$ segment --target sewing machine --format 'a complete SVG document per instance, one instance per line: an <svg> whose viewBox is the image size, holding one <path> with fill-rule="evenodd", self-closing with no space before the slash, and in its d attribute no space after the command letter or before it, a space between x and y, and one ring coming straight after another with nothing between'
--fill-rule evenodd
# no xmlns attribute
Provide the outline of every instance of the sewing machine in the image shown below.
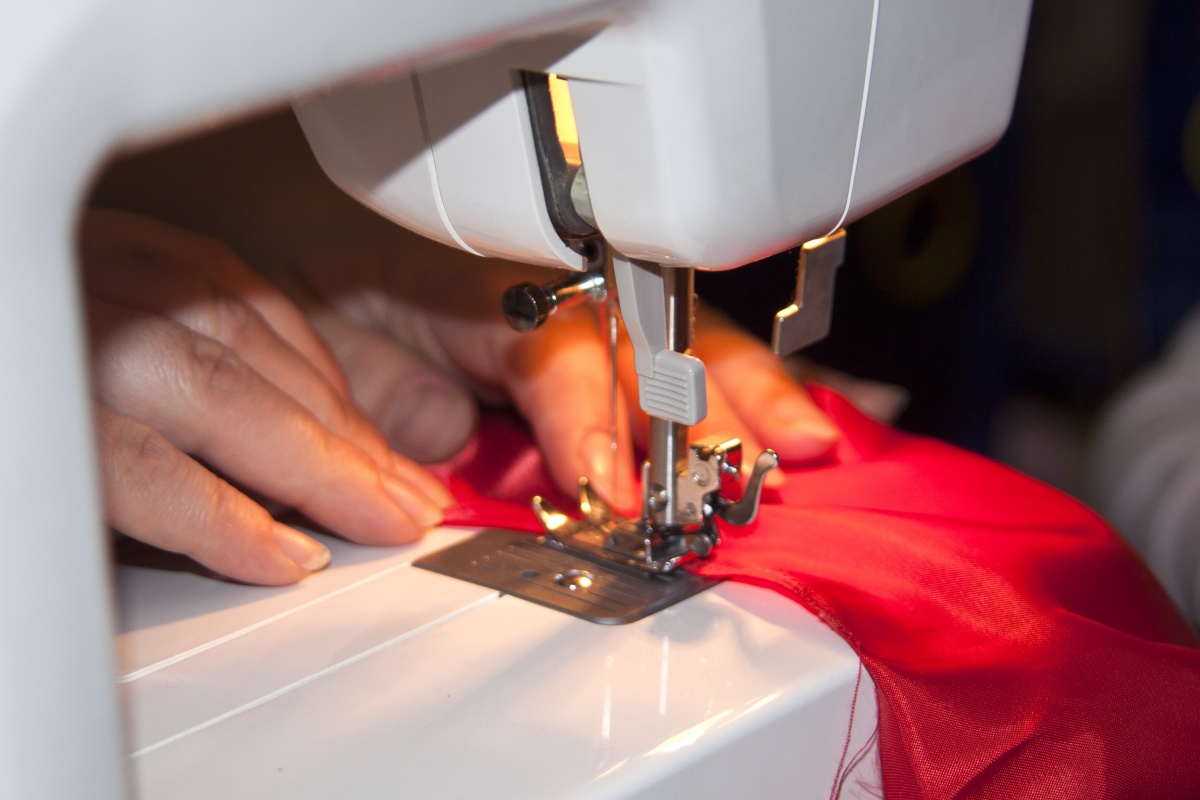
<svg viewBox="0 0 1200 800"><path fill-rule="evenodd" d="M619 518L582 484L579 522L540 500L535 507L550 543L589 558L661 577L712 551L720 539L714 517L741 526L754 519L765 473L779 463L771 451L756 455L737 503L726 497L742 470L743 455L737 438L689 442L688 429L706 416L705 366L690 354L694 269L731 269L803 242L794 302L775 319L774 351L785 356L826 335L834 276L845 246L841 225L988 147L1006 126L1023 42L1024 12L983 3L880 5L664 0L626 9L605 20L511 41L450 63L313 93L298 100L296 112L319 161L333 180L363 203L412 230L469 252L564 268L581 274L546 286L518 285L505 296L506 315L519 331L539 326L561 303L602 298L614 289L633 348L641 408L651 417L640 519ZM484 552L474 545L461 555L462 566L441 558L436 567L454 576L480 578L470 567ZM646 601L654 608L695 591L686 580L651 582L669 596ZM515 561L511 578L493 577L492 587L520 595L528 585ZM579 608L579 592L562 594L566 609L586 615L604 612ZM564 563L548 574L587 572L588 563Z"/></svg>
<svg viewBox="0 0 1200 800"><path fill-rule="evenodd" d="M131 731L124 738L114 680L109 575L100 528L71 242L79 198L95 166L113 149L172 135L291 97L319 158L338 183L375 209L426 235L471 251L563 267L586 276L555 287L526 287L509 299L515 318L541 317L546 299L616 287L636 348L643 407L655 418L642 518L616 551L627 567L662 574L713 546L712 514L746 520L754 508L682 485L705 468L735 477L733 446L690 447L686 428L704 416L703 365L687 355L691 268L727 269L812 239L814 274L778 327L781 351L819 332L841 225L988 147L1008 122L1023 45L1029 2L643 0L400 3L369 0L297 3L82 1L19 4L7 10L0 85L0 375L0 503L5 519L0 582L0 795L15 797L124 797L129 771L146 797L205 794L206 785L314 796L390 796L406 778L438 797L438 787L537 796L635 796L663 790L785 790L785 779L808 776L815 794L827 794L844 742L857 671L852 653L799 608L755 590L722 586L624 629L592 626L470 584L400 568L461 533L442 532L415 551L382 555L339 548L339 569L311 579L297 593L247 596L232 587L180 585L163 575L127 574L122 622L123 686L148 686L129 700ZM528 746L543 754L533 789L499 759L457 769L452 747L483 753L507 740L518 764ZM567 84L578 134L578 165L556 118L551 74ZM347 630L345 600L390 609L378 625ZM391 739L374 736L405 708L460 728L408 723ZM228 693L192 697L166 691L184 678L223 685ZM452 704L395 689L407 673L418 687L445 689ZM534 658L571 652L573 682ZM485 687L502 655L515 682ZM263 652L281 653L249 674L241 667ZM762 748L778 736L795 737L784 751ZM564 532L586 551L596 535ZM856 709L870 717L869 690Z"/></svg>

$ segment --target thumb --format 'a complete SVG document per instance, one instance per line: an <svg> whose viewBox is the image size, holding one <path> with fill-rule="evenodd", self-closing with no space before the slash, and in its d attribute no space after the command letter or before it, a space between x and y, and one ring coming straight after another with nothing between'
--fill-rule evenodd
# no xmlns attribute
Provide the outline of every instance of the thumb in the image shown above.
<svg viewBox="0 0 1200 800"><path fill-rule="evenodd" d="M388 336L357 325L334 311L316 310L312 312L313 325L329 344L345 371L353 394L394 450L417 462L436 463L449 459L463 447L474 433L478 419L478 410L472 394L436 368Z"/></svg>
<svg viewBox="0 0 1200 800"><path fill-rule="evenodd" d="M561 310L543 329L506 340L508 346L503 349L503 378L515 404L530 424L553 479L560 489L572 496L577 490L579 476L587 476L596 490L621 513L637 510L639 501L628 420L623 395L610 395L606 349L595 321L586 306ZM610 396L616 400L616 409L609 409Z"/></svg>

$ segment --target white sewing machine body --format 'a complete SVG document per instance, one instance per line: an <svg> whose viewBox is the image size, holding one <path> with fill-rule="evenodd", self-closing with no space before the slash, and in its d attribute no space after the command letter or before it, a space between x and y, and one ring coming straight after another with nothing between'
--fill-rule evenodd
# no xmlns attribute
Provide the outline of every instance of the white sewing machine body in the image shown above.
<svg viewBox="0 0 1200 800"><path fill-rule="evenodd" d="M328 169L355 195L419 231L476 251L579 269L582 260L554 236L527 135L528 116L511 70L555 71L570 79L596 224L625 255L669 265L729 268L829 231L982 150L1002 133L1011 108L1030 4L1003 0L828 0L688 3L683 0L449 0L435 4L362 1L285 3L224 1L58 0L10 4L0 38L0 375L0 506L4 519L0 579L0 796L121 798L126 793L126 758L114 679L110 587L96 487L72 240L78 205L93 172L112 150L203 126L266 104L301 97L310 137L322 126L315 108L332 103L316 149ZM583 696L595 700L608 655L627 660L646 646L675 648L695 632L673 633L676 615L614 630L588 627L471 587L445 590L469 594L453 651L501 631L536 639L530 654L572 647L576 665L594 661ZM681 605L682 618L714 634L715 659L742 675L749 641L728 631L755 630L773 653L827 648L830 661L809 674L836 706L852 681L846 658L809 617L739 590L719 588ZM385 714L420 698L392 692L416 659L402 643L332 672L320 718L304 716L303 691L286 699L318 735L292 754L316 781L331 731L368 722L336 711L337 686L351 674L378 681ZM661 687L655 672L644 693L646 721L626 751L634 770L608 779L605 797L646 790L664 773L633 756L654 734L686 770L704 750L666 747L676 734L693 730L701 742L738 740L704 735L703 712ZM766 716L740 716L736 710L777 694L748 685L725 698L728 718L774 720L774 708L800 709L802 702L778 702ZM379 644L441 619L449 607L385 625ZM438 749L454 732L417 748L437 770L455 763ZM527 740L502 732L518 749L520 741L570 743L558 728L543 728ZM388 105L337 99L390 93L392 103L420 113L392 116ZM469 726L461 708L432 700L423 709ZM579 742L594 742L598 717L579 708ZM185 639L206 625L198 604L195 618L169 628ZM241 591L215 584L199 592L217 605ZM136 705L133 737L142 736L155 709ZM495 687L482 695L481 715L505 708ZM216 769L201 730L194 763ZM664 696L680 730L657 727ZM787 680L769 653L760 675ZM172 751L166 745L138 758L155 766ZM788 645L777 633L786 629L815 636ZM155 798L154 767L137 780ZM562 782L546 785L543 795L564 797ZM126 639L135 650L158 634ZM251 624L232 614L229 633ZM475 678L449 675L465 691ZM716 771L696 772L711 787Z"/></svg>
<svg viewBox="0 0 1200 800"><path fill-rule="evenodd" d="M1007 126L1021 61L1028 4L923 0L896 3L754 0L656 0L623 7L603 22L513 41L475 55L377 81L306 95L296 109L319 161L340 186L383 214L436 240L486 255L582 270L582 258L566 247L549 223L529 122L530 111L516 76L523 71L553 73L569 82L595 227L628 258L703 269L731 269L824 235L990 147Z"/></svg>
<svg viewBox="0 0 1200 800"><path fill-rule="evenodd" d="M330 540L335 565L297 586L280 590L223 585L192 573L121 567L122 608L119 660L134 787L142 798L516 798L777 797L827 799L849 738L847 761L874 735L874 690L848 645L795 602L764 589L725 583L629 626L596 625L486 588L411 567L413 558L464 538L466 532L443 529L415 547L378 551ZM853 773L854 780L877 786L878 768L869 756Z"/></svg>

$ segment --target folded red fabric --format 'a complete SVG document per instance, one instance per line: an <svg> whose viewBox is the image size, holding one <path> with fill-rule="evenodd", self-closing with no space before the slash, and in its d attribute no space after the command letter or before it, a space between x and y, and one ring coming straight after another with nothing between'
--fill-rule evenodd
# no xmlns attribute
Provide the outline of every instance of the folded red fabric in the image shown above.
<svg viewBox="0 0 1200 800"><path fill-rule="evenodd" d="M767 493L757 522L745 528L723 528L723 545L697 572L767 586L794 598L821 618L855 649L875 683L879 710L879 744L885 795L889 798L1065 798L1200 797L1200 641L1139 558L1105 522L1076 500L996 463L934 440L910 435L870 420L836 394L817 387L813 396L844 433L832 457L818 466L784 466L790 477L783 491ZM461 502L446 522L537 530L527 499L551 484L528 434L511 418L488 418L472 447L452 464L451 487Z"/></svg>

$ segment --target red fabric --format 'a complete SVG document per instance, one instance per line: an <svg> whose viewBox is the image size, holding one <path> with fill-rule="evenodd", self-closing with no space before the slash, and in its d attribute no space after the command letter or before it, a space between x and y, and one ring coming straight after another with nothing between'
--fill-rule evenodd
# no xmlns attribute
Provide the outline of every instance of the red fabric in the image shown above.
<svg viewBox="0 0 1200 800"><path fill-rule="evenodd" d="M825 621L857 651L876 685L879 710L879 748L887 798L1065 798L1200 797L1200 643L1140 560L1108 526L1081 503L1002 466L939 442L903 433L873 422L832 392L816 388L813 396L845 433L833 456L819 467L791 468L785 490L767 499L754 526L723 529L724 543L698 572L768 586L795 598ZM511 420L492 419L484 427L472 450L459 459L451 483L462 503L447 522L537 529L527 499L551 485L528 436Z"/></svg>

